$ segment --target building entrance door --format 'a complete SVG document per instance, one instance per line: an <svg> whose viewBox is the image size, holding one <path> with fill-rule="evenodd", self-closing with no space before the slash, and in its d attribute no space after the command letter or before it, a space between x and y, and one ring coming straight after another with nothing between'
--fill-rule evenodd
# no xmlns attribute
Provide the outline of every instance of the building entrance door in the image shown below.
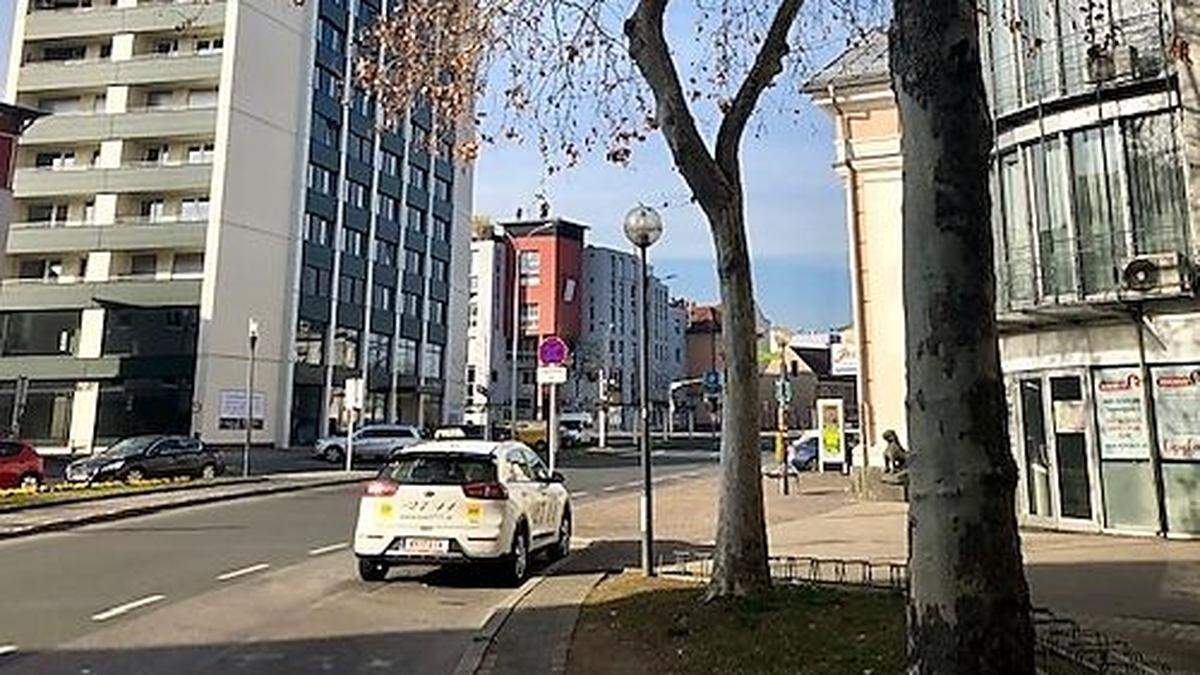
<svg viewBox="0 0 1200 675"><path fill-rule="evenodd" d="M1024 488L1028 514L1032 519L1052 519L1051 508L1049 452L1046 441L1046 432L1044 412L1045 404L1041 378L1019 379L1021 432L1024 464Z"/></svg>

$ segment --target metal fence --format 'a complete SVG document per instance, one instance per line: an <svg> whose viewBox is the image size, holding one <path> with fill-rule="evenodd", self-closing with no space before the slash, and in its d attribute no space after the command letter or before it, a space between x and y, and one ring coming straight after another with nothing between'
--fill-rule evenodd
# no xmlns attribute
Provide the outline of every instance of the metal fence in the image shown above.
<svg viewBox="0 0 1200 675"><path fill-rule="evenodd" d="M1167 675L1173 671L1168 665L1145 655L1126 642L1082 626L1072 619L1057 614L1046 608L1035 608L1033 612L1037 672L1052 675ZM822 558L810 556L771 556L768 561L772 577L779 584L825 585L871 589L899 593L907 592L909 578L907 564L898 562L855 559ZM668 558L660 558L660 573L702 579L711 577L713 561L710 557L689 551L676 551Z"/></svg>

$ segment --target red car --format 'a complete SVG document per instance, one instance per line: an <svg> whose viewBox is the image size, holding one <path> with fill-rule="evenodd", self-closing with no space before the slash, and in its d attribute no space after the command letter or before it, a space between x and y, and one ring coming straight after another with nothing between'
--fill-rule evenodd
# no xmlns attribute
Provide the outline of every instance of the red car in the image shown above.
<svg viewBox="0 0 1200 675"><path fill-rule="evenodd" d="M20 487L35 487L43 482L45 476L43 459L34 449L31 445L20 441L5 440L0 442L0 489L4 489Z"/></svg>

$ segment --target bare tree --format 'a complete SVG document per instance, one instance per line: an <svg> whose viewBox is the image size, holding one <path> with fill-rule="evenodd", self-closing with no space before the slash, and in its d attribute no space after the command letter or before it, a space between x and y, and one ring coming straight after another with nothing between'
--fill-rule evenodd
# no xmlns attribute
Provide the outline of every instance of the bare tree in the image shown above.
<svg viewBox="0 0 1200 675"><path fill-rule="evenodd" d="M1033 628L1014 509L1017 470L1009 446L997 339L988 167L992 139L981 75L976 5L970 0L896 0L891 36L891 68L902 121L904 258L904 288L907 336L909 436L914 453L910 465L909 552L911 583L908 612L910 673L1033 674Z"/></svg>

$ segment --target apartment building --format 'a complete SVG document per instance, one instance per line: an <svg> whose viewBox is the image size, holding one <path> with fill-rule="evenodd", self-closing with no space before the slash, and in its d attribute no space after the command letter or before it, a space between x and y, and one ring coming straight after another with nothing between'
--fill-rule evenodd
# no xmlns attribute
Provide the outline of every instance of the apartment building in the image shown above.
<svg viewBox="0 0 1200 675"><path fill-rule="evenodd" d="M1184 537L1200 535L1200 304L1195 296L1200 146L1196 67L1186 55L1186 44L1196 41L1194 9L1185 4L1141 0L1098 13L1068 2L1026 3L996 0L988 4L984 25L985 79L996 133L992 152L992 224L996 248L995 265L1001 357L1010 408L1010 440L1020 472L1017 507L1021 522L1066 530L1148 533ZM839 164L847 177L874 163L870 150L893 146L900 133L886 80L886 38L877 36L872 56L854 47L807 88L838 124ZM872 194L848 180L848 214L859 271L882 269L868 256L884 244L866 241L874 235L899 242L900 172L885 175L866 173L880 183ZM903 352L902 337L881 332L860 347L863 370L876 368L886 354ZM869 277L858 289L865 305L901 305L894 289L880 289ZM862 395L872 402L876 430L880 430L881 387ZM873 98L866 114L880 126L864 124L860 105ZM903 360L884 366L886 373L903 373ZM901 263L898 252L882 270Z"/></svg>
<svg viewBox="0 0 1200 675"><path fill-rule="evenodd" d="M556 335L567 341L572 350L568 383L559 387L560 410L571 412L595 412L601 409L601 380L605 380L611 427L632 429L635 416L638 363L638 295L641 265L632 253L585 244L587 227L561 218L505 223L478 233L472 245L470 324L466 373L468 420L480 424L508 419L511 402L513 270L518 276L518 419L540 417L547 395L536 384L536 346L545 336ZM669 383L682 372L684 320L671 310L668 287L653 275L650 283L651 388L655 419L660 421L666 412Z"/></svg>
<svg viewBox="0 0 1200 675"><path fill-rule="evenodd" d="M23 433L48 449L83 451L125 435L150 432L196 433L209 444L240 442L249 406L257 444L301 444L344 423L343 382L352 376L368 379L365 418L435 423L453 414L443 401L460 403L463 351L447 347L456 316L465 324L465 289L451 289L451 269L465 270L471 175L452 162L449 139L429 141L437 126L419 110L395 130L386 129L372 102L352 86L353 35L387 8L377 0L321 0L298 7L273 0L17 0L7 91L15 103L55 113L23 138L16 158L14 224L4 241L0 318L6 328L35 338L0 355L0 418L14 403L17 382L28 382ZM253 402L247 403L250 324L257 326Z"/></svg>

